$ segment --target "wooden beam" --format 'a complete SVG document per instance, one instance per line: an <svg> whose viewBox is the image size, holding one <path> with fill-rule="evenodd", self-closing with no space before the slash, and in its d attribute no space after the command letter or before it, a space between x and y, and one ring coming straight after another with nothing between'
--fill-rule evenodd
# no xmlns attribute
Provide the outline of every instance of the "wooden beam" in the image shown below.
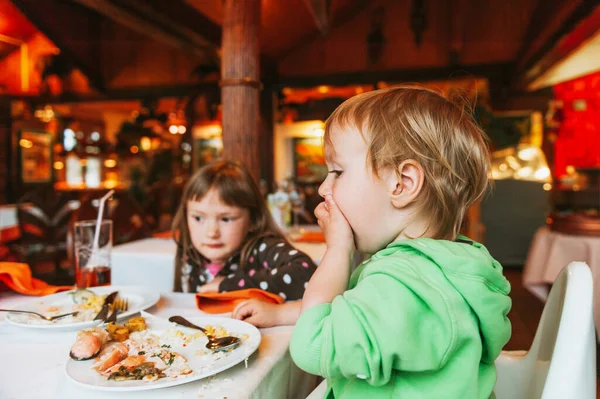
<svg viewBox="0 0 600 399"><path fill-rule="evenodd" d="M207 49L212 48L212 45L198 35L189 36L180 32L175 27L176 23L172 21L158 21L161 17L156 15L152 8L142 2L136 0L132 0L126 3L119 0L72 0L78 3L105 16L122 25L169 45L202 55L206 54Z"/></svg>
<svg viewBox="0 0 600 399"><path fill-rule="evenodd" d="M331 0L303 0L308 7L315 21L317 27L323 36L325 36L329 33L330 25L331 4Z"/></svg>
<svg viewBox="0 0 600 399"><path fill-rule="evenodd" d="M585 0L581 3L571 14L563 24L559 27L545 44L525 63L525 67L521 70L514 80L515 87L519 90L524 90L528 85L539 77L557 62L565 58L573 51L596 33L600 24L600 4L596 1Z"/></svg>
<svg viewBox="0 0 600 399"><path fill-rule="evenodd" d="M553 24L556 24L556 12L565 2L565 0L548 0L542 1L540 0L533 12L525 34L521 40L521 43L516 56L516 61L517 67L521 67L525 64L528 53L534 43L538 40L541 33L546 29Z"/></svg>
<svg viewBox="0 0 600 399"><path fill-rule="evenodd" d="M183 1L179 0L172 0L168 1L160 0L112 0L117 4L126 9L132 12L137 12L147 20L164 27L166 29L176 32L184 38L188 38L195 44L201 47L216 47L220 46L222 33L221 27L191 6Z"/></svg>
<svg viewBox="0 0 600 399"><path fill-rule="evenodd" d="M93 86L100 90L104 90L104 81L101 71L101 53L100 49L101 39L101 17L82 6L61 0L11 0L14 5L52 42L57 46L60 50L88 79Z"/></svg>
<svg viewBox="0 0 600 399"><path fill-rule="evenodd" d="M147 99L156 99L170 97L184 97L218 89L218 81L208 81L200 83L160 86L127 87L111 89L101 92L86 94L80 94L66 93L59 96L0 96L0 101L5 98L18 100L21 99L29 101L34 104L51 104L84 103L110 101L117 101Z"/></svg>
<svg viewBox="0 0 600 399"><path fill-rule="evenodd" d="M314 87L322 85L343 86L358 84L375 84L378 82L411 82L426 81L442 79L455 79L469 77L475 77L494 78L505 73L512 68L511 64L503 63L495 63L493 64L461 65L429 68L401 69L374 71L360 71L348 73L332 74L308 76L281 76L278 82L279 87Z"/></svg>
<svg viewBox="0 0 600 399"><path fill-rule="evenodd" d="M350 0L333 16L331 24L331 30L335 29L343 25L362 12L365 8L373 3L368 0ZM321 33L317 30L309 33L293 44L279 53L276 57L278 59L282 59L295 52L299 49L313 42L322 38Z"/></svg>

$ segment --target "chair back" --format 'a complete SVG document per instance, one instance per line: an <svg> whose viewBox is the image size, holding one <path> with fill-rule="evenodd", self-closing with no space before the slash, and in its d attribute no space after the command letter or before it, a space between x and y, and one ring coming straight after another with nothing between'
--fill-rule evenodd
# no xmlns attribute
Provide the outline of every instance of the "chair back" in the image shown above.
<svg viewBox="0 0 600 399"><path fill-rule="evenodd" d="M593 313L593 288L591 272L587 264L580 262L572 262L563 269L555 281L546 304L532 345L527 353L503 352L496 362L497 380L494 391L497 399L542 398L546 399L571 398L591 399L596 397L596 344Z"/></svg>

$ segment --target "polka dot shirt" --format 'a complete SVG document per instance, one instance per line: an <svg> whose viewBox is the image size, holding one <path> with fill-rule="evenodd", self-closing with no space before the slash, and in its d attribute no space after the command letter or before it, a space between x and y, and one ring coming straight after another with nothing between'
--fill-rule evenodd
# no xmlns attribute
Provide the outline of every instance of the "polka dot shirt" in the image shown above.
<svg viewBox="0 0 600 399"><path fill-rule="evenodd" d="M255 247L251 252L246 267L242 270L240 266L240 253L232 255L217 275L225 277L218 288L220 292L232 291L251 288L258 288L279 295L286 300L294 300L301 299L308 281L317 268L309 256L299 251L278 237L265 237L258 241ZM190 264L189 260L183 263L182 276L182 287L185 292L197 292L200 286L210 281L207 270L204 266Z"/></svg>

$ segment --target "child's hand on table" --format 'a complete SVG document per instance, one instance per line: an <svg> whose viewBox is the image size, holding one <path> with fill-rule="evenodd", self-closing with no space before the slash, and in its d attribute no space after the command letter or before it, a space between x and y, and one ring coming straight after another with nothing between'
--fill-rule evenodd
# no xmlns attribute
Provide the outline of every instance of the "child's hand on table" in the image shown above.
<svg viewBox="0 0 600 399"><path fill-rule="evenodd" d="M232 314L232 318L245 321L258 327L270 327L281 324L279 318L279 309L281 305L270 303L255 299L250 299L237 305Z"/></svg>

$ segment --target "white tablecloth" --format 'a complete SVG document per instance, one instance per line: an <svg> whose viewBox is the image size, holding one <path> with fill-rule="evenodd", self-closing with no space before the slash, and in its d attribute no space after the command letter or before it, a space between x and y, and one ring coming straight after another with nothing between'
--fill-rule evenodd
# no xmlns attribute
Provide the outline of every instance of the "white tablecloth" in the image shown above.
<svg viewBox="0 0 600 399"><path fill-rule="evenodd" d="M170 388L138 392L103 392L91 390L77 386L66 376L65 369L69 350L76 336L76 332L53 332L25 329L8 324L4 319L4 314L0 314L0 399L51 399L55 398L92 399L116 398L133 399L195 398L262 399L305 398L316 385L316 378L298 369L291 360L288 349L292 327L281 327L261 329L262 339L259 349L249 359L248 368L242 363L213 377ZM169 293L162 295L160 302L147 311L159 316L166 317L177 314L189 317L203 315L196 309L193 294ZM12 293L2 293L0 297L0 308L12 308L32 298Z"/></svg>
<svg viewBox="0 0 600 399"><path fill-rule="evenodd" d="M173 290L174 276L174 260L176 252L176 245L172 239L158 238L149 238L113 247L112 253L112 285L138 285L162 292L169 292ZM300 243L292 242L297 249L304 252L318 264L322 258L326 248L325 243Z"/></svg>
<svg viewBox="0 0 600 399"><path fill-rule="evenodd" d="M530 291L544 301L548 298L549 286L553 283L560 272L567 264L573 261L580 261L585 262L590 266L594 281L594 309L596 330L600 332L600 237L568 235L551 231L548 227L543 227L536 232L529 251L523 274L523 284Z"/></svg>

